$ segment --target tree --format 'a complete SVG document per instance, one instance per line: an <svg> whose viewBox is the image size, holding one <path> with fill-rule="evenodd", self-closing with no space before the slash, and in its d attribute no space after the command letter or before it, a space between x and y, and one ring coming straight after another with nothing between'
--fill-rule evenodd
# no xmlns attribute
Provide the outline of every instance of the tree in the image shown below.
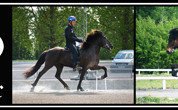
<svg viewBox="0 0 178 110"><path fill-rule="evenodd" d="M87 15L87 30L88 34L92 29L97 29L102 31L107 37L114 47L112 51L107 51L106 49L102 49L100 53L100 59L111 59L119 50L124 49L134 49L134 6L120 6L122 7L114 6L89 6L85 7L81 6L35 6L37 7L31 6L24 7L13 7L13 42L14 40L13 47L14 55L13 53L13 58L17 60L16 53L21 53L22 50L27 51L22 55L26 55L26 53L32 53L30 55L38 59L38 58L42 51L58 46L65 47L65 41L64 32L65 28L68 24L68 17L74 15L77 19L77 23L74 29L77 37L84 37L84 35L80 33L83 28L85 22L82 23L83 18L83 14ZM23 56L17 58L20 59L30 59L27 57L21 57ZM16 48L19 50L16 52ZM24 47L25 45L25 49L23 49ZM18 36L18 41L17 39Z"/></svg>
<svg viewBox="0 0 178 110"><path fill-rule="evenodd" d="M30 40L29 29L29 22L31 18L31 16L27 16L27 12L28 13L23 7L13 7L12 10L12 47L13 53L12 51L13 56L12 59L33 59L33 48L31 48L32 46L32 41Z"/></svg>
<svg viewBox="0 0 178 110"><path fill-rule="evenodd" d="M176 60L174 60L178 58L177 52L173 53L172 55L168 55L166 51L167 43L168 45L169 31L172 29L177 27L178 22L177 17L176 13L172 15L168 14L171 13L165 10L168 9L173 9L175 12L175 7L154 7L154 10L150 10L152 14L149 16L145 17L141 14L139 12L136 20L136 64L136 68L170 68L172 64L177 63L178 63L178 61ZM164 8L166 8L164 11L164 13L160 13L162 12ZM159 18L161 17L160 16L164 18L163 20ZM170 16L165 16L168 15ZM175 15L176 15L176 16L172 16Z"/></svg>
<svg viewBox="0 0 178 110"><path fill-rule="evenodd" d="M118 51L124 49L134 49L134 18L133 7L131 6L114 7L112 6L104 6L100 7L95 7L96 14L98 17L98 22L100 26L99 28L104 32L113 45L114 47L112 51L106 51L102 49L101 52L103 53L99 56L101 56L101 58L108 59L112 57L113 56L115 56Z"/></svg>

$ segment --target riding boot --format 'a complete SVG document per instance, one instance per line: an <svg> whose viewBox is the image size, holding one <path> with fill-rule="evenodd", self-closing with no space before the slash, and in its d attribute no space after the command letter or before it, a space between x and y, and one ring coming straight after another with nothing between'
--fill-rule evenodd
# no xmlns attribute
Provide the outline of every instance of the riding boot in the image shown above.
<svg viewBox="0 0 178 110"><path fill-rule="evenodd" d="M77 64L74 60L73 62L73 71L76 71L76 66Z"/></svg>
<svg viewBox="0 0 178 110"><path fill-rule="evenodd" d="M77 59L76 57L77 61L77 65L76 66L78 71L81 71L79 70L83 69L80 65L80 55L78 55Z"/></svg>
<svg viewBox="0 0 178 110"><path fill-rule="evenodd" d="M78 64L73 66L73 71L79 71L84 68L82 67Z"/></svg>
<svg viewBox="0 0 178 110"><path fill-rule="evenodd" d="M79 72L82 68L83 69L80 65L80 64L81 63L77 62L76 68Z"/></svg>
<svg viewBox="0 0 178 110"><path fill-rule="evenodd" d="M73 67L73 71L77 71L75 70L80 71L82 69L84 69L80 66L80 62L79 61L75 62L74 60Z"/></svg>

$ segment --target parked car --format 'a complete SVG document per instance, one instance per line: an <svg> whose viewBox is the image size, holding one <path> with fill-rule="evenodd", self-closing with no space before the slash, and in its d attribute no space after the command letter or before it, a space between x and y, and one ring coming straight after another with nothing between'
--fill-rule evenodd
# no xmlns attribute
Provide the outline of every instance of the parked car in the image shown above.
<svg viewBox="0 0 178 110"><path fill-rule="evenodd" d="M110 66L111 73L127 73L131 71L131 70L127 68L129 68L133 69L134 61L134 50L120 50L113 59L112 62L113 62Z"/></svg>

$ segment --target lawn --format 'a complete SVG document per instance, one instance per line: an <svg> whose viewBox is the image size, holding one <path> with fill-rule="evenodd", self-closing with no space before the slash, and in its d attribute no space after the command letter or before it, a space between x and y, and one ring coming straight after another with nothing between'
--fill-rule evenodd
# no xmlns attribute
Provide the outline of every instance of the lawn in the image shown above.
<svg viewBox="0 0 178 110"><path fill-rule="evenodd" d="M136 89L160 89L164 88L162 86L162 82L164 81L160 80L136 80ZM178 89L178 80L166 80L166 89Z"/></svg>
<svg viewBox="0 0 178 110"><path fill-rule="evenodd" d="M178 98L161 97L157 96L159 97L153 97L150 95L146 96L140 97L136 97L136 104L178 104ZM143 89L141 90L152 89L163 89L163 80L136 80L136 89L138 90ZM143 74L139 75L137 73L136 77L171 77L171 74L168 75L167 73L163 73L161 74L157 73L151 74L141 73ZM166 80L166 89L178 89L178 80Z"/></svg>
<svg viewBox="0 0 178 110"><path fill-rule="evenodd" d="M162 86L163 80L136 80L136 89L160 89L164 88ZM140 75L136 74L136 77L170 77L173 75L169 74L169 75L166 73L161 73L161 74L157 72L152 73L154 74L141 73ZM178 89L178 80L166 80L166 89Z"/></svg>
<svg viewBox="0 0 178 110"><path fill-rule="evenodd" d="M174 98L162 97L155 97L149 96L146 96L142 97L137 97L136 100L136 104L178 104L178 98Z"/></svg>

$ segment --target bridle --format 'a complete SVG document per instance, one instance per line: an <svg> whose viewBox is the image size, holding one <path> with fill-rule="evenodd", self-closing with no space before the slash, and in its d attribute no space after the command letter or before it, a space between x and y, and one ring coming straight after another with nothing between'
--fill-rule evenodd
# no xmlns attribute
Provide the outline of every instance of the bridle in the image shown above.
<svg viewBox="0 0 178 110"><path fill-rule="evenodd" d="M178 28L174 28L176 29L173 29L169 32L170 36L169 40L171 38L173 40L174 40L172 44L172 48L171 48L170 52L174 52L176 50L173 48L177 48L175 46L175 40L176 42L178 35L177 37L178 33Z"/></svg>
<svg viewBox="0 0 178 110"><path fill-rule="evenodd" d="M171 52L174 52L175 51L174 47L175 41L174 39L172 46Z"/></svg>

